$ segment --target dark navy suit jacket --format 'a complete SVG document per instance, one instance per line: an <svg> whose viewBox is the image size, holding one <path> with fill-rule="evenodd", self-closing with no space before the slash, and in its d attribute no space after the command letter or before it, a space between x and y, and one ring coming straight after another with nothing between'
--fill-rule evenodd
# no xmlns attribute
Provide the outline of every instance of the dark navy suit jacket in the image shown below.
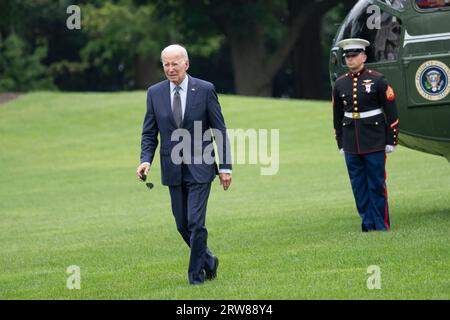
<svg viewBox="0 0 450 320"><path fill-rule="evenodd" d="M216 142L223 141L223 143L219 143L219 169L231 169L231 158L226 127L216 92L213 84L187 75L189 77L185 111L181 127L189 132L191 137L191 154L182 154L183 159L190 159L190 164L186 164L191 174L197 183L209 183L213 181L218 171L216 162L208 163L201 156L207 147L206 153L212 150L210 154L214 155L212 148L212 138L202 141L206 131L212 128L219 130L222 135L223 139L215 138ZM141 163L146 162L152 163L158 143L158 132L161 140L160 151L160 156L162 184L171 186L180 185L182 181L182 170L181 165L173 162L171 156L173 149L181 140L171 141L172 134L177 128L171 107L170 82L166 80L149 87L147 94L147 109L143 126L141 146ZM194 137L194 121L202 121L196 125L201 129L201 136Z"/></svg>

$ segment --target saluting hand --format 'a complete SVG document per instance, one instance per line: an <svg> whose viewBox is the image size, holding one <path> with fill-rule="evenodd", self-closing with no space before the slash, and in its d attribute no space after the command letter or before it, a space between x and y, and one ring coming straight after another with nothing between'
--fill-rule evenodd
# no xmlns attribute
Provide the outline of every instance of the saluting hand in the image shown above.
<svg viewBox="0 0 450 320"><path fill-rule="evenodd" d="M231 184L232 178L230 173L220 173L219 175L220 183L225 191L229 188L230 184Z"/></svg>

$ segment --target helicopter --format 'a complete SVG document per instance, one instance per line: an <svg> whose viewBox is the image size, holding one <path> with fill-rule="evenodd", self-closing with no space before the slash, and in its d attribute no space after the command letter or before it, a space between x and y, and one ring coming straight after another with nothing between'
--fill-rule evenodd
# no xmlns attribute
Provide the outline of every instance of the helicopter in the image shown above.
<svg viewBox="0 0 450 320"><path fill-rule="evenodd" d="M329 63L330 79L332 87L338 77L347 71L341 48L336 45L339 41L349 38L361 38L367 40L372 44L366 49L367 58L366 67L384 74L396 92L398 113L400 121L399 132L399 143L407 148L445 157L450 163L450 0L359 0L354 6L341 24L333 41Z"/></svg>

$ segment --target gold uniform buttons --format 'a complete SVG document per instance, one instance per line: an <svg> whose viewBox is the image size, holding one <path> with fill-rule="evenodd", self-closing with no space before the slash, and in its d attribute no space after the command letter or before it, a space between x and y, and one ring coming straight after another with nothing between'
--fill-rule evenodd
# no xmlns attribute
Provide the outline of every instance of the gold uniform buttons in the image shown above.
<svg viewBox="0 0 450 320"><path fill-rule="evenodd" d="M358 111L358 107L356 107L355 106L354 111Z"/></svg>

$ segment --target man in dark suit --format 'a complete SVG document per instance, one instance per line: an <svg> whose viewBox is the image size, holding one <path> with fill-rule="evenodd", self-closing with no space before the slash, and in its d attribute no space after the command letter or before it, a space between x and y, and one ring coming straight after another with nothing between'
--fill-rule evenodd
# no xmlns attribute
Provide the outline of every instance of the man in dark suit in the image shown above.
<svg viewBox="0 0 450 320"><path fill-rule="evenodd" d="M161 59L167 79L150 87L147 94L147 109L143 126L140 164L136 172L139 179L143 181L148 173L158 144L158 132L161 140L160 156L162 184L169 186L173 214L175 218L178 231L191 250L188 273L189 284L199 284L216 277L219 260L207 247L207 230L205 226L206 208L212 182L217 174L224 189L227 190L231 183L231 158L225 124L216 92L213 84L187 75L189 61L186 49L179 45L170 45L161 52ZM219 170L215 161L212 145L213 138L216 142L219 155ZM208 133L214 130L214 138Z"/></svg>

